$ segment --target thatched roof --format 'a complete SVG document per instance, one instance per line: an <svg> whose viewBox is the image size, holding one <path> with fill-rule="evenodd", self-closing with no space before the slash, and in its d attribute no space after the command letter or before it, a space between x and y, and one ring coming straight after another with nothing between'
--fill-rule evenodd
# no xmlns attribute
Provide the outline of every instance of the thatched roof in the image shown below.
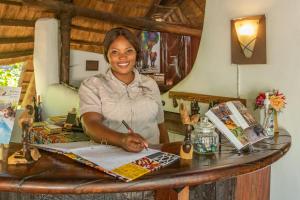
<svg viewBox="0 0 300 200"><path fill-rule="evenodd" d="M92 52L103 53L102 43L105 33L112 28L122 26L130 28L134 31L145 30L151 30L165 32L171 32L186 35L201 36L205 9L205 0L61 0L57 1L53 0L0 0L0 64L9 64L26 60L28 64L25 69L20 83L23 87L22 96L26 95L26 89L31 79L33 72L32 58L34 43L34 27L36 19L50 17L59 19L64 15L71 16L71 26L70 45L71 49L75 49Z"/></svg>

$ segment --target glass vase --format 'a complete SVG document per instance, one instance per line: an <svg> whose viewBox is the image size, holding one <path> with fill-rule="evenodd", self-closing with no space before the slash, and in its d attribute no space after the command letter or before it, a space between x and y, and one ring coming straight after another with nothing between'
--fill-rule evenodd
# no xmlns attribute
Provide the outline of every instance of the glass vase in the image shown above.
<svg viewBox="0 0 300 200"><path fill-rule="evenodd" d="M271 108L266 111L265 112L265 117L263 126L265 129L268 137L273 137L275 133L276 135L278 132L278 112L274 109Z"/></svg>

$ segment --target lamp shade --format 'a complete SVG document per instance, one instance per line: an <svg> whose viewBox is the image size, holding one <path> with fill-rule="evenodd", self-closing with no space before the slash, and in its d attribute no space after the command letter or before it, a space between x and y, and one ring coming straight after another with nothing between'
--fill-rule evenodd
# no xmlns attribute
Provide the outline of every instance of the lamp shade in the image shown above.
<svg viewBox="0 0 300 200"><path fill-rule="evenodd" d="M253 54L253 52L255 45L259 24L259 20L255 19L257 20L239 20L234 23L238 39L239 42L241 47L244 54L247 58L251 58Z"/></svg>

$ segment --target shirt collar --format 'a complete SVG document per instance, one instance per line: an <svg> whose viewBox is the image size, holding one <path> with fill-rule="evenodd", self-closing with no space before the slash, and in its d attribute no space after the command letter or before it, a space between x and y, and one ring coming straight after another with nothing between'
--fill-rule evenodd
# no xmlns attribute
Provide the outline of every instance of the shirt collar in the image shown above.
<svg viewBox="0 0 300 200"><path fill-rule="evenodd" d="M111 68L109 67L106 73L106 78L107 80L111 80L116 81L122 84L123 85L131 87L133 86L140 85L141 83L141 75L137 69L135 68L133 69L134 75L135 73L134 79L131 83L127 85L115 77L115 76L112 72Z"/></svg>

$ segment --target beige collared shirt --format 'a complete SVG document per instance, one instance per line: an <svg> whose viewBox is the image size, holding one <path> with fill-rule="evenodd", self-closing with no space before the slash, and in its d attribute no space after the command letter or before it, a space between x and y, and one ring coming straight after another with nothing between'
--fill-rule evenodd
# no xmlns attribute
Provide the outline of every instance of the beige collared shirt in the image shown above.
<svg viewBox="0 0 300 200"><path fill-rule="evenodd" d="M125 120L132 129L144 137L151 144L159 144L159 133L158 124L164 122L164 116L159 89L155 81L149 77L140 74L136 69L134 70L135 76L134 80L128 85L127 85L116 78L109 68L106 73L91 77L83 81L79 89L80 107L81 115L87 112L95 112L99 113L104 117L103 124L112 129L119 132L126 133L128 132L121 121Z"/></svg>

